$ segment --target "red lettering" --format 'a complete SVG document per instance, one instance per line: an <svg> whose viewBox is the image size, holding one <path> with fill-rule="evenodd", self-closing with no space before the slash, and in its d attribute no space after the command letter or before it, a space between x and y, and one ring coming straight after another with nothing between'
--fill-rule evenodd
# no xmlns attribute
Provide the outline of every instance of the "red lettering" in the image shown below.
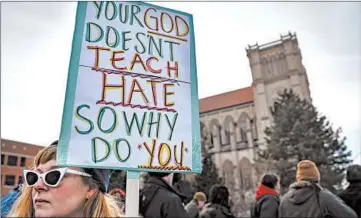
<svg viewBox="0 0 361 218"><path fill-rule="evenodd" d="M131 87L131 90L130 95L128 99L128 104L131 104L133 93L134 92L140 92L142 95L143 100L147 103L149 103L148 99L147 98L144 93L144 91L141 87L137 80L138 79L133 79ZM137 89L135 89L135 85L137 85Z"/></svg>
<svg viewBox="0 0 361 218"><path fill-rule="evenodd" d="M169 106L173 106L176 104L173 102L168 102L167 96L173 95L176 93L174 92L168 92L167 90L168 86L174 87L174 84L165 84L163 85L164 93L164 104L167 108Z"/></svg>
<svg viewBox="0 0 361 218"><path fill-rule="evenodd" d="M170 65L170 61L167 61L168 76L171 77L171 70L174 70L175 71L175 75L177 79L179 76L178 67L178 63L179 62L175 61L175 66L171 67Z"/></svg>
<svg viewBox="0 0 361 218"><path fill-rule="evenodd" d="M116 56L115 58L116 54L121 54L125 52L121 50L118 51L112 51L112 54L111 63L114 69L123 70L127 70L127 67L117 67L115 64L116 61L120 61L124 60L124 57L120 57L116 58Z"/></svg>
<svg viewBox="0 0 361 218"><path fill-rule="evenodd" d="M121 89L121 94L122 102L126 101L125 100L124 95L125 97L125 91L124 86L125 88L125 83L124 76L121 76L121 84L119 85L111 85L107 84L107 73L103 73L103 80L102 97L102 101L105 101L106 95L106 91L108 91L108 89L117 89L117 88Z"/></svg>
<svg viewBox="0 0 361 218"><path fill-rule="evenodd" d="M156 69L152 68L150 63L151 63L152 60L157 60L155 61L159 62L159 59L155 57L151 57L146 61L146 65L148 69L150 72L158 74L162 72L162 70L160 69Z"/></svg>
<svg viewBox="0 0 361 218"><path fill-rule="evenodd" d="M92 68L98 69L99 65L99 60L100 50L106 51L110 51L110 49L108 48L96 46L88 46L86 47L90 50L94 49L96 50L95 54L94 67Z"/></svg>
<svg viewBox="0 0 361 218"><path fill-rule="evenodd" d="M157 99L156 84L161 82L159 81L148 80L147 83L150 83L152 88L153 101L155 106L157 106Z"/></svg>
<svg viewBox="0 0 361 218"><path fill-rule="evenodd" d="M145 72L146 71L147 71L146 67L141 57L138 53L135 53L132 60L130 70L133 70L133 68L136 63L139 64L139 62L142 66Z"/></svg>

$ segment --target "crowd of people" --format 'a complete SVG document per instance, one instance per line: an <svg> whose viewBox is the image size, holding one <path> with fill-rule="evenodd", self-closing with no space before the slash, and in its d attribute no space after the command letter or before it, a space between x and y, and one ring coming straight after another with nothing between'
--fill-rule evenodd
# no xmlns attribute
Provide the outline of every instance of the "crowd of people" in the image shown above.
<svg viewBox="0 0 361 218"><path fill-rule="evenodd" d="M124 217L124 204L125 192L119 189L108 191L111 172L109 170L103 169L56 167L57 141L40 151L34 159L33 169L24 171L24 186L18 187L1 199L1 205L2 217ZM296 180L290 187L288 191L284 196L280 197L280 179L276 174L266 173L262 178L257 188L253 203L250 209L251 217L361 217L361 165L353 165L348 167L346 176L349 186L338 196L320 186L321 175L314 162L307 160L298 162ZM139 209L141 217L156 218L160 217L169 218L178 217L201 218L228 218L235 217L231 211L229 190L224 185L214 184L208 193L199 192L195 193L192 200L186 204L182 203L185 197L173 187L174 173L158 173L152 172L140 192L140 202Z"/></svg>

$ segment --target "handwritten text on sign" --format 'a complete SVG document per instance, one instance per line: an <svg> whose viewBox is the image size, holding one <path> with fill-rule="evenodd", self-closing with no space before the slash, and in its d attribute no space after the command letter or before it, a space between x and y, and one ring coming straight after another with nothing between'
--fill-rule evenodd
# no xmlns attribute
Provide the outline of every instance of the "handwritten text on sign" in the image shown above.
<svg viewBox="0 0 361 218"><path fill-rule="evenodd" d="M74 102L71 136L69 143L67 162L69 164L131 169L138 168L153 170L192 170L192 147L191 74L190 58L191 46L189 17L140 3L122 2L93 2L87 4L84 26Z"/></svg>

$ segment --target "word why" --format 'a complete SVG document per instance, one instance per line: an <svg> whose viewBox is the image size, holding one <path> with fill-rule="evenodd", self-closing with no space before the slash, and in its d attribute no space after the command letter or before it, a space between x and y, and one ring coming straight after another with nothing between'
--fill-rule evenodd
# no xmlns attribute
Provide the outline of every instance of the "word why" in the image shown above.
<svg viewBox="0 0 361 218"><path fill-rule="evenodd" d="M124 125L121 125L125 130L128 136L131 136L134 131L136 132L138 137L143 137L144 133L144 130L147 130L147 137L159 137L160 128L166 123L166 127L168 128L168 140L171 140L174 132L177 120L178 113L174 113L173 116L168 114L157 113L156 118L154 116L155 112L133 112L130 119L125 111L121 111L122 116L118 115L116 111L113 108L106 106L100 108L97 118L93 119L89 119L89 117L85 114L89 114L90 106L85 104L83 104L78 106L75 112L75 117L83 122L87 124L88 128L81 128L76 125L74 127L77 133L84 135L90 134L94 129L94 123L101 132L105 134L110 134L114 132L119 125L119 117L122 117ZM107 119L103 119L108 113ZM155 131L155 135L151 133Z"/></svg>

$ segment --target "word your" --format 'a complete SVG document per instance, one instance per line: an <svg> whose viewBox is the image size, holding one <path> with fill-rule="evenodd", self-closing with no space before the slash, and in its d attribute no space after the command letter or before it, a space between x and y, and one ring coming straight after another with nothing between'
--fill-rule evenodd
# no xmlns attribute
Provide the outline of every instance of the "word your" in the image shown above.
<svg viewBox="0 0 361 218"><path fill-rule="evenodd" d="M94 6L96 18L99 19L103 15L108 21L112 20L116 20L124 24L128 24L132 25L136 24L141 27L145 27L150 30L166 33L179 37L183 37L188 35L189 31L189 27L186 21L181 17L177 15L171 15L165 12L159 13L157 9L150 7L145 10L137 5L131 5L122 3L108 2L94 2Z"/></svg>
<svg viewBox="0 0 361 218"><path fill-rule="evenodd" d="M79 120L87 124L87 128L81 128L76 125L74 127L77 133L84 135L90 134L95 128L94 122L101 132L105 134L112 134L120 126L124 128L128 136L131 136L134 131L136 136L143 137L145 129L146 131L147 137L154 137L158 138L161 126L166 126L168 129L168 140L172 139L173 134L177 121L178 113L174 113L173 116L169 114L165 113L159 113L154 117L155 112L133 112L130 119L125 111L121 111L121 116L112 108L107 106L100 108L97 118L93 119L89 119L86 114L90 114L89 113L90 106L85 104L81 104L75 111L75 117ZM119 126L119 117L123 117L123 124ZM108 114L107 119L104 118L107 112ZM154 135L151 133L155 131Z"/></svg>

